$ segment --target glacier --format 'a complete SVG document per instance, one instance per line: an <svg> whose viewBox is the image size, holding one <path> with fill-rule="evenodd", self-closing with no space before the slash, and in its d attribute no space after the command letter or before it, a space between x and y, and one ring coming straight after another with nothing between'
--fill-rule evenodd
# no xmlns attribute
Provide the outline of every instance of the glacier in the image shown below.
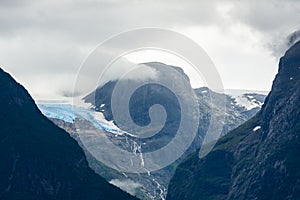
<svg viewBox="0 0 300 200"><path fill-rule="evenodd" d="M69 123L74 123L75 119L75 114L73 113L73 109L71 104L61 103L37 103L38 108L39 108L43 115L44 115L48 118L53 118L57 119L62 120Z"/></svg>
<svg viewBox="0 0 300 200"><path fill-rule="evenodd" d="M134 135L121 130L112 122L114 121L108 121L104 118L103 113L94 111L93 110L86 107L82 107L74 106L70 103L60 103L42 102L37 102L38 107L42 113L44 115L48 118L52 118L61 120L70 123L75 123L76 118L83 119L84 119L90 122L97 128L104 131L117 135L121 135L125 134L129 135L133 137Z"/></svg>

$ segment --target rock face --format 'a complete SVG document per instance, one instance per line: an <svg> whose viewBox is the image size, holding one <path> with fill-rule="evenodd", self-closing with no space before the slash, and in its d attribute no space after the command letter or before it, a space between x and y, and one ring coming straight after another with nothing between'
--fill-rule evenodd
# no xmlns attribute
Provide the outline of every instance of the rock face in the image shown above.
<svg viewBox="0 0 300 200"><path fill-rule="evenodd" d="M0 137L0 199L62 199L66 200L93 199L136 199L128 194L109 184L105 180L95 173L89 168L83 152L75 140L70 137L65 131L57 127L53 123L43 116L26 90L21 85L14 81L11 76L0 69L0 108L1 112L0 119L1 126Z"/></svg>
<svg viewBox="0 0 300 200"><path fill-rule="evenodd" d="M300 195L300 159L299 155L300 141L300 41L288 50L280 60L279 67L279 71L273 83L272 90L267 97L261 111L254 117L243 125L232 131L218 141L214 149L203 159L198 159L198 153L193 154L178 167L175 174L170 183L167 199L173 200L198 199L299 199Z"/></svg>

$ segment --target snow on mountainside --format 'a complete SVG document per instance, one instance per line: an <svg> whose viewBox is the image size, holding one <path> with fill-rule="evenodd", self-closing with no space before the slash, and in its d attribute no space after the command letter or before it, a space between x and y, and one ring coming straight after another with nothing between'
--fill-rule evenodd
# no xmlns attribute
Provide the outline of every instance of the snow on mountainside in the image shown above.
<svg viewBox="0 0 300 200"><path fill-rule="evenodd" d="M226 94L231 97L232 97L233 101L231 104L233 105L237 105L243 107L247 110L250 110L254 108L261 108L261 107L263 104L265 97L268 93L267 91L258 91L242 90L238 90L230 89L232 90L227 89L229 90L225 90L225 94Z"/></svg>
<svg viewBox="0 0 300 200"><path fill-rule="evenodd" d="M268 93L268 91L258 91L244 90L226 89L224 93L233 99L230 103L233 106L237 106L245 108L246 110L250 110L254 108L260 108L263 104L265 97ZM72 103L67 101L37 101L37 104L42 113L47 117L62 120L69 123L73 123L76 117L74 113ZM97 117L99 121L110 126L114 129L119 129L112 121L107 121L101 112L94 112L94 114L97 113L98 117ZM82 100L82 104L76 106L79 108L81 108L81 111L86 108L86 111L91 112L89 108L93 107L88 103L84 103ZM208 93L207 89L200 92L204 94ZM104 104L101 104L100 108L104 107Z"/></svg>
<svg viewBox="0 0 300 200"><path fill-rule="evenodd" d="M107 131L107 132L120 135L125 134L127 134L132 135L119 129L112 121L108 121L106 120L101 112L96 112L92 110L87 108L87 106L81 107L74 107L69 103L60 103L48 101L49 102L39 102L37 103L38 107L44 115L48 118L56 119L61 120L65 122L71 123L75 123L74 122L76 118L84 119L90 122L92 122L93 125L101 130Z"/></svg>

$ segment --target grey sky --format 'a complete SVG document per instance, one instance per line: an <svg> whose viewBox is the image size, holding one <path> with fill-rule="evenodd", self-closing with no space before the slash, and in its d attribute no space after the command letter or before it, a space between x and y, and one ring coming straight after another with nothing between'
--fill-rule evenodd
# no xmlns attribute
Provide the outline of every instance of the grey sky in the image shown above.
<svg viewBox="0 0 300 200"><path fill-rule="evenodd" d="M287 47L287 36L300 28L300 1L294 0L247 0L243 1L233 0L214 0L208 1L191 0L187 1L167 0L162 1L156 0L119 0L81 1L77 0L43 1L0 0L0 66L9 72L19 81L29 89L30 93L37 99L57 98L64 92L72 90L75 76L82 62L97 45L113 35L136 28L151 27L167 28L183 34L192 39L204 48L216 65L226 88L234 88L260 90L269 90L277 68L278 58Z"/></svg>

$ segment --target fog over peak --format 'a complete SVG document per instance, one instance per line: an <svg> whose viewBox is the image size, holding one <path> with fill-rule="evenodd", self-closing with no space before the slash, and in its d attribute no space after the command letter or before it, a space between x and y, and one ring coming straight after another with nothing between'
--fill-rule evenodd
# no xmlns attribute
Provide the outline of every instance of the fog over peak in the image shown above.
<svg viewBox="0 0 300 200"><path fill-rule="evenodd" d="M293 45L300 40L300 30L298 30L294 32L288 36L288 39L287 44L289 47Z"/></svg>

